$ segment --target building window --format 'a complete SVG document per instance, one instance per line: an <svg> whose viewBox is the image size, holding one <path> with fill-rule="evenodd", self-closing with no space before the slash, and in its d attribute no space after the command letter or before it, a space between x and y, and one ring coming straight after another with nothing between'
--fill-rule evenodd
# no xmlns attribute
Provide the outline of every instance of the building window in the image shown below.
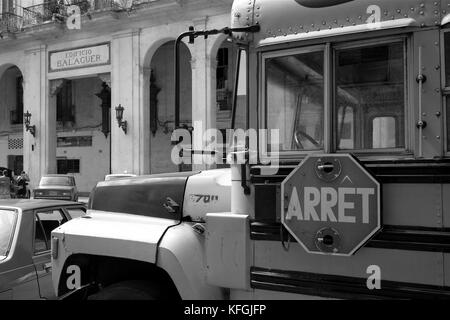
<svg viewBox="0 0 450 320"><path fill-rule="evenodd" d="M75 122L74 109L72 97L72 80L65 80L61 88L57 94L57 121L62 123L71 122Z"/></svg>
<svg viewBox="0 0 450 320"><path fill-rule="evenodd" d="M231 93L229 79L229 48L219 48L217 56L216 82L216 97L217 107L219 111L224 111L231 110Z"/></svg>
<svg viewBox="0 0 450 320"><path fill-rule="evenodd" d="M21 155L8 155L7 157L8 165L8 169L12 170L15 175L20 175L20 174L23 170L23 156Z"/></svg>
<svg viewBox="0 0 450 320"><path fill-rule="evenodd" d="M1 13L14 13L14 0L2 0L1 9Z"/></svg>
<svg viewBox="0 0 450 320"><path fill-rule="evenodd" d="M80 173L80 160L78 159L58 159L57 162L57 173L60 174L79 173Z"/></svg>
<svg viewBox="0 0 450 320"><path fill-rule="evenodd" d="M10 116L11 124L23 124L23 78L24 77L20 76L16 78L16 105L15 109L10 111L11 112Z"/></svg>
<svg viewBox="0 0 450 320"><path fill-rule="evenodd" d="M58 148L69 147L91 147L92 145L92 136L72 136L70 137L58 137L57 140L57 146Z"/></svg>

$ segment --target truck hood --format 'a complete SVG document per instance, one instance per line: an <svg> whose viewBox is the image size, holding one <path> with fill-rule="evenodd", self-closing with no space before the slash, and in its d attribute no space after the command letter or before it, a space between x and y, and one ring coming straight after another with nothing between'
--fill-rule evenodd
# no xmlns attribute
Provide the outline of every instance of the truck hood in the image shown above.
<svg viewBox="0 0 450 320"><path fill-rule="evenodd" d="M168 227L178 224L178 220L167 219L92 210L88 210L87 214L80 218L74 219L66 223L52 232L52 236L58 237L60 241L59 250L64 250L66 255L69 255L78 253L126 258L154 263L155 261L157 244Z"/></svg>

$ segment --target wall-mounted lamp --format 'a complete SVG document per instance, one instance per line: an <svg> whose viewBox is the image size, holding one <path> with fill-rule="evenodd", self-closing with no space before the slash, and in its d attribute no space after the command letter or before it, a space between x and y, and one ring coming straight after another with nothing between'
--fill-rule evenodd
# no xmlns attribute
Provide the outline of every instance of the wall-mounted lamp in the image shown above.
<svg viewBox="0 0 450 320"><path fill-rule="evenodd" d="M32 116L30 112L27 109L27 111L24 115L24 120L26 128L26 131L29 131L33 137L35 137L36 129L35 125L30 125L31 116Z"/></svg>
<svg viewBox="0 0 450 320"><path fill-rule="evenodd" d="M123 128L122 129L126 135L127 132L127 121L122 121L123 117L123 113L124 109L121 105L120 103L115 109L116 111L116 120L117 118L119 128Z"/></svg>

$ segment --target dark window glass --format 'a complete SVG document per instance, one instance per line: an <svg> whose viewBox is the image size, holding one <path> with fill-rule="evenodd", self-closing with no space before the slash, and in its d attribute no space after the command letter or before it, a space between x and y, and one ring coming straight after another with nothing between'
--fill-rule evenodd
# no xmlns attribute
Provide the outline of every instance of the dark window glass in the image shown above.
<svg viewBox="0 0 450 320"><path fill-rule="evenodd" d="M57 173L60 174L79 173L80 173L80 160L78 159L58 159L57 162Z"/></svg>
<svg viewBox="0 0 450 320"><path fill-rule="evenodd" d="M445 86L448 87L450 86L450 32L446 32L444 35L445 55ZM446 117L447 139L447 151L450 151L450 100L448 95L446 98Z"/></svg>
<svg viewBox="0 0 450 320"><path fill-rule="evenodd" d="M449 87L450 85L450 32L446 32L444 35L445 56L445 86Z"/></svg>
<svg viewBox="0 0 450 320"><path fill-rule="evenodd" d="M51 231L57 228L68 220L66 218L63 214L60 209L51 209L49 210L41 211L37 212L37 216L42 228L47 245L47 249L49 249L49 242L51 238Z"/></svg>
<svg viewBox="0 0 450 320"><path fill-rule="evenodd" d="M48 250L48 243L42 226L40 221L38 217L36 215L35 220L35 232L34 247L34 251L35 253L39 253Z"/></svg>
<svg viewBox="0 0 450 320"><path fill-rule="evenodd" d="M229 79L228 75L229 71L229 48L219 48L217 56L216 81L216 98L217 106L219 111L225 111L231 109L231 93Z"/></svg>
<svg viewBox="0 0 450 320"><path fill-rule="evenodd" d="M65 80L62 86L59 90L57 94L57 121L65 123L66 122L74 122L75 120L73 109L74 109L72 102L72 81L68 80Z"/></svg>
<svg viewBox="0 0 450 320"><path fill-rule="evenodd" d="M450 151L450 96L447 96L446 99L446 109L447 131L447 151Z"/></svg>

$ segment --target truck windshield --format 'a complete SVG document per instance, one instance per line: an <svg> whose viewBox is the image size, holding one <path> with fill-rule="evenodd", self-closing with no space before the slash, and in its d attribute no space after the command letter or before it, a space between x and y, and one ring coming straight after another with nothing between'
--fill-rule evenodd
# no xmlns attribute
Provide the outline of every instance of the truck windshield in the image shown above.
<svg viewBox="0 0 450 320"><path fill-rule="evenodd" d="M7 255L10 248L11 240L14 233L15 224L16 216L16 212L12 210L4 210L0 209L0 260L3 260Z"/></svg>

